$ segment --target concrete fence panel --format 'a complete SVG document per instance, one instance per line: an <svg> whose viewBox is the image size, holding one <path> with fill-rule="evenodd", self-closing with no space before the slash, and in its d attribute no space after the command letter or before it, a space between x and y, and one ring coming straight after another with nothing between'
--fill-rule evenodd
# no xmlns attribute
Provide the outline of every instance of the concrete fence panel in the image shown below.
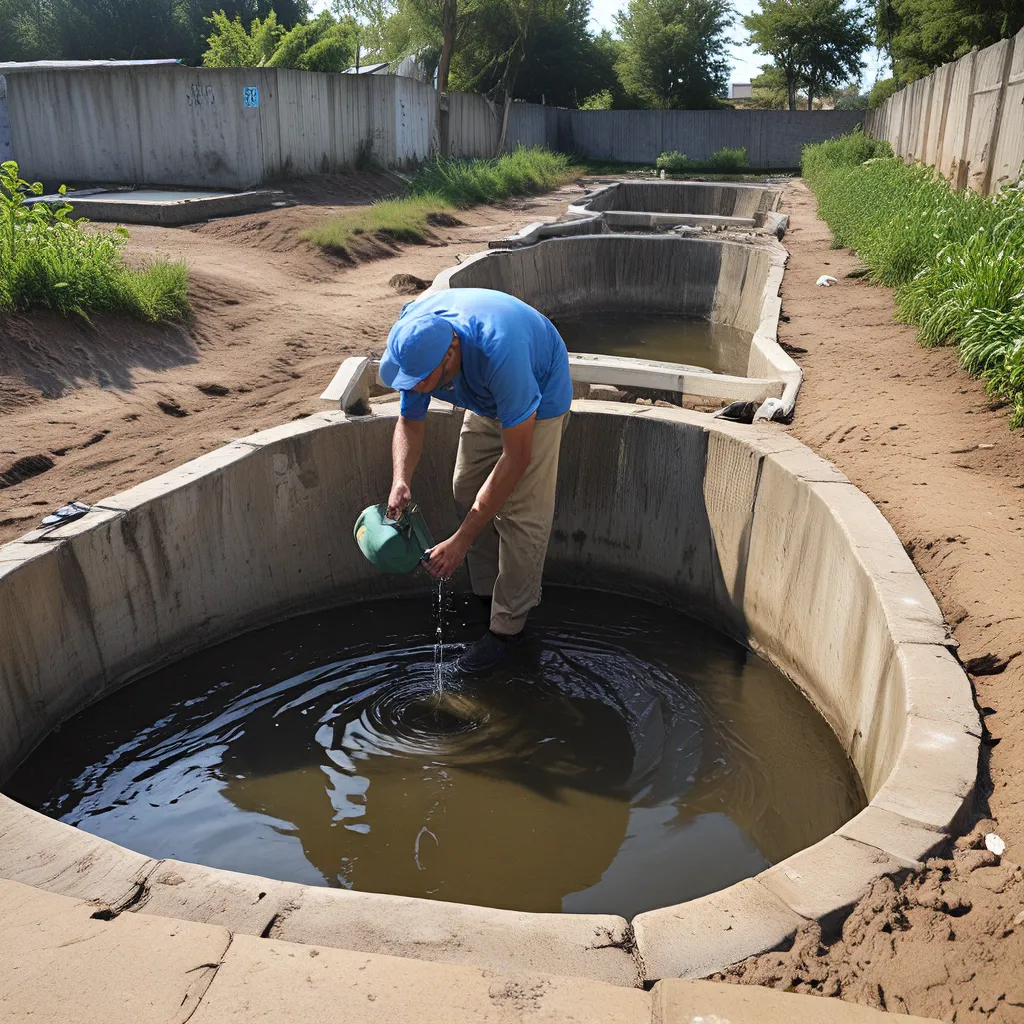
<svg viewBox="0 0 1024 1024"><path fill-rule="evenodd" d="M1024 160L1024 29L1012 39L1002 40L981 51L970 53L897 92L865 119L865 128L873 137L890 142L895 154L909 161L933 167L957 189L968 188L987 195L1019 180Z"/></svg>
<svg viewBox="0 0 1024 1024"><path fill-rule="evenodd" d="M957 188L962 188L966 183L966 162L967 143L970 127L976 53L970 53L957 62L954 69L944 146L939 155L938 170Z"/></svg>
<svg viewBox="0 0 1024 1024"><path fill-rule="evenodd" d="M992 171L989 187L990 191L995 191L1004 186L1016 182L1021 174L1024 161L1024 28L1013 39L1012 51L1009 61L1002 108L991 165Z"/></svg>
<svg viewBox="0 0 1024 1024"><path fill-rule="evenodd" d="M1007 38L977 53L975 57L975 78L972 93L972 106L965 155L966 185L977 192L986 193L991 179L992 163L1014 42Z"/></svg>
<svg viewBox="0 0 1024 1024"><path fill-rule="evenodd" d="M955 64L951 63L942 66L931 75L932 85L930 96L928 128L925 132L923 147L916 156L927 166L936 166L947 127L947 122L954 68Z"/></svg>
<svg viewBox="0 0 1024 1024"><path fill-rule="evenodd" d="M449 155L458 158L492 157L496 154L500 137L502 110L482 96L453 92L448 95L449 111Z"/></svg>

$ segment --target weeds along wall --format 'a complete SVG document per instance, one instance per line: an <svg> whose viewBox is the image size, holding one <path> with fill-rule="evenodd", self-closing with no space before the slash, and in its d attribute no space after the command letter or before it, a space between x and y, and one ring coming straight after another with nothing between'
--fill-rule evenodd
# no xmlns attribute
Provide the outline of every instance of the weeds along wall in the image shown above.
<svg viewBox="0 0 1024 1024"><path fill-rule="evenodd" d="M179 65L79 68L29 68L0 63L0 153L19 162L23 177L48 183L115 183L215 188L246 188L296 176L343 171L369 164L394 169L408 168L436 154L436 92L426 84L399 76L326 74L280 69L196 69ZM506 151L521 143L595 159L653 164L663 150L677 150L703 160L724 146L746 148L750 165L764 170L797 168L802 145L839 136L863 120L860 111L578 111L517 102L510 106L503 139ZM449 99L449 156L468 158L495 156L501 141L505 109L478 95L453 93Z"/></svg>
<svg viewBox="0 0 1024 1024"><path fill-rule="evenodd" d="M908 161L935 167L956 189L969 188L981 194L992 194L1019 180L1024 159L1024 29L1014 36L944 66L893 95L879 109L868 111L864 129L877 139L887 141L897 155Z"/></svg>

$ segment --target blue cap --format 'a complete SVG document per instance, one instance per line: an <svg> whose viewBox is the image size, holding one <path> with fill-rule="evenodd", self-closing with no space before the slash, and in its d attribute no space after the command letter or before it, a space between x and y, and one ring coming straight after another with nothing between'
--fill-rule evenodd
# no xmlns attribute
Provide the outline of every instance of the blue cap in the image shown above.
<svg viewBox="0 0 1024 1024"><path fill-rule="evenodd" d="M390 331L385 352L380 363L380 376L388 386L400 391L412 389L434 371L440 364L453 341L453 328L448 321L433 313L414 314L410 316L404 316L395 323Z"/></svg>

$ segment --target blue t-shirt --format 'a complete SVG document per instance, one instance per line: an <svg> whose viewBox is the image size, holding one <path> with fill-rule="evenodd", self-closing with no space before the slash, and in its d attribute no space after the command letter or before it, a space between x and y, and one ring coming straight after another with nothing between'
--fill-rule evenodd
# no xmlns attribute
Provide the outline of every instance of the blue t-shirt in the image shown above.
<svg viewBox="0 0 1024 1024"><path fill-rule="evenodd" d="M503 428L514 427L536 413L538 419L554 418L568 412L573 396L566 345L552 323L534 308L505 292L476 288L448 289L408 303L400 316L430 312L448 320L460 341L461 370L451 383L428 394L411 391L401 391L401 415L416 422L425 418L431 397L463 407L479 415L499 420Z"/></svg>

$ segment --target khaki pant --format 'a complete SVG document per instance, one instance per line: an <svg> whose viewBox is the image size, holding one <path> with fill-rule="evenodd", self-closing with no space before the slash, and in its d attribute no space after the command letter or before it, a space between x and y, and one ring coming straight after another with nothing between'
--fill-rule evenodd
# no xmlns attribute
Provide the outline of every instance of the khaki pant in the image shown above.
<svg viewBox="0 0 1024 1024"><path fill-rule="evenodd" d="M483 597L493 597L490 627L496 633L514 635L524 627L529 611L539 603L543 569L553 517L560 444L570 413L535 422L531 459L526 471L494 520L484 528L468 552L467 562L473 593ZM463 422L453 480L453 492L460 516L465 516L473 504L480 489L503 452L500 422L467 411Z"/></svg>

